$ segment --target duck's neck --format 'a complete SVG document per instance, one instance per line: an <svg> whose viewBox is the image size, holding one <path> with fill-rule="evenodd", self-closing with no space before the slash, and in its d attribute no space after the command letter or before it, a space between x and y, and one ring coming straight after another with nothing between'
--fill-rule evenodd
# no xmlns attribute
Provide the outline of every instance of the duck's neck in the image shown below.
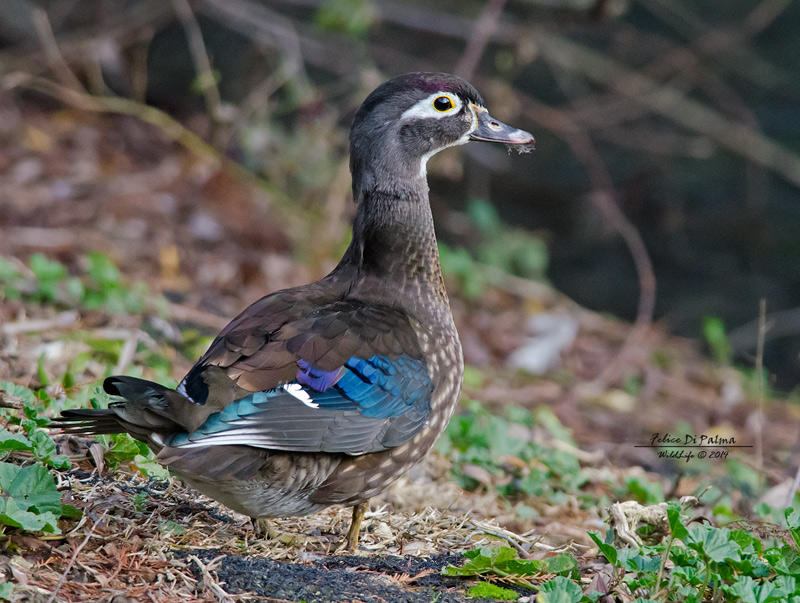
<svg viewBox="0 0 800 603"><path fill-rule="evenodd" d="M373 289L377 282L384 290L377 293L388 299L395 297L416 300L423 305L448 303L442 277L432 215L430 208L426 180L422 177L405 186L396 183L389 189L374 189L362 192L353 228L353 239L339 265L340 269L356 269L359 281Z"/></svg>

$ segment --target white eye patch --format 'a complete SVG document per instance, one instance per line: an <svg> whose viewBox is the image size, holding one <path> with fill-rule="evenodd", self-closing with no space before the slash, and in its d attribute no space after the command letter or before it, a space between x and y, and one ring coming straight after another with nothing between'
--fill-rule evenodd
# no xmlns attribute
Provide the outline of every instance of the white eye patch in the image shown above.
<svg viewBox="0 0 800 603"><path fill-rule="evenodd" d="M436 118L438 119L449 116L459 112L463 104L457 95L447 92L436 92L421 100L416 103L408 109L401 115L401 119L413 119ZM447 107L447 101L444 99L449 99L452 108L443 111L441 109Z"/></svg>

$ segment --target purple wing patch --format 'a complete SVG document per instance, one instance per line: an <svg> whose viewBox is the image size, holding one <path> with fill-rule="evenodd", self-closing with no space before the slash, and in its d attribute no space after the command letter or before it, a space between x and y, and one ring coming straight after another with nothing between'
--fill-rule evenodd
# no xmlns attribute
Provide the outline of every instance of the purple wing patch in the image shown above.
<svg viewBox="0 0 800 603"><path fill-rule="evenodd" d="M310 365L307 361L301 359L297 361L299 368L297 375L297 381L319 392L323 392L338 382L347 370L345 365L335 370L327 372L317 369Z"/></svg>

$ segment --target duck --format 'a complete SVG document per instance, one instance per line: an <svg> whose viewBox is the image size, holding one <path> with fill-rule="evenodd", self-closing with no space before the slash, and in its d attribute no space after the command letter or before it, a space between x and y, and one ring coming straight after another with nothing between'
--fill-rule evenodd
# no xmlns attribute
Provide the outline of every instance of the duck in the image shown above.
<svg viewBox="0 0 800 603"><path fill-rule="evenodd" d="M276 291L254 302L231 321L174 389L140 378L117 376L106 377L102 388L116 399L104 409L65 409L55 421L65 433L84 435L126 433L147 445L164 467L200 492L259 523L269 518L311 514L333 505L352 506L352 519L342 547L356 550L367 502L420 461L445 429L458 404L464 368L462 350L442 276L427 183L427 160L444 149L474 141L501 143L521 151L533 149L534 135L492 118L477 90L463 79L446 73L412 72L395 77L375 88L354 115L349 138L353 197L357 205L351 241L340 262L327 276L310 284Z"/></svg>

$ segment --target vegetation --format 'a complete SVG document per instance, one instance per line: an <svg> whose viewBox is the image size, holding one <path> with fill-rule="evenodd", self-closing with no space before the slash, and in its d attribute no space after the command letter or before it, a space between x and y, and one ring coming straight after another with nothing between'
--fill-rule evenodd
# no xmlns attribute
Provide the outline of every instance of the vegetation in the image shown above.
<svg viewBox="0 0 800 603"><path fill-rule="evenodd" d="M539 407L532 412L520 407L508 407L504 417L493 414L477 401L468 401L467 412L455 415L436 445L436 449L447 456L453 464L453 476L456 482L467 490L474 490L481 485L474 471L468 471L476 467L485 469L488 476L498 476L498 480L482 485L494 485L498 492L513 500L541 499L554 504L563 504L567 495L580 495L580 488L587 480L574 453L577 448L569 433L547 407ZM534 428L543 432L539 438L531 437ZM588 505L598 502L585 500Z"/></svg>
<svg viewBox="0 0 800 603"><path fill-rule="evenodd" d="M26 266L15 260L0 257L0 300L23 300L27 302L90 310L103 310L113 313L141 313L147 310L165 313L166 302L163 298L152 296L144 283L123 284L119 270L108 256L98 252L90 252L80 260L81 273L71 277L66 266L58 261L49 259L40 253L31 255Z"/></svg>
<svg viewBox="0 0 800 603"><path fill-rule="evenodd" d="M800 512L786 509L787 530L778 530L773 537L760 538L745 530L711 526L706 524L690 525L679 504L671 501L667 508L670 529L666 541L650 546L628 548L612 545L614 535L610 530L603 540L596 531L589 534L609 565L597 575L589 587L582 590L575 559L564 553L540 560L520 559L510 547L484 547L463 553L467 560L462 566L449 566L441 572L447 576L491 578L500 582L530 587L532 579L537 578L538 600L571 603L592 603L610 595L634 599L635 603L654 601L683 601L687 603L700 603L704 601L722 601L748 603L791 602L800 600L800 552ZM501 600L518 598L520 593L485 582L470 587L471 596L484 596ZM543 580L548 575L556 577Z"/></svg>
<svg viewBox="0 0 800 603"><path fill-rule="evenodd" d="M464 579L469 596L513 601L526 592L537 592L537 601L584 603L599 600L604 593L635 596L640 603L651 600L718 601L722 598L743 603L791 601L800 596L800 586L794 577L800 572L800 513L788 509L785 514L762 504L757 511L770 522L786 521L785 530L775 524L763 524L759 532L748 531L746 523L729 528L724 525L740 518L724 493L726 487L758 492L757 474L732 458L723 477L728 483L718 483L713 512L721 524L692 524L676 502L668 505L669 535L662 541L651 537L643 547L627 548L615 543L613 529L604 536L592 531L588 535L609 564L591 579L595 590L585 587L574 550L531 557L521 550L489 543L464 551L465 563L444 568L443 576ZM637 500L644 505L655 505L665 500L661 482L635 473L600 479L579 460L579 448L571 433L546 405L532 409L507 404L501 415L476 400L466 400L463 409L453 419L435 449L451 462L452 479L468 491L491 491L520 522L530 521L550 509L568 505L594 514L614 500ZM97 408L109 402L105 394L90 381L86 381L87 366L102 366L102 375L120 360L121 347L79 329L68 336L86 345L83 351L70 360L59 378L53 377L43 356L38 362L37 383L31 387L0 381L0 523L4 534L29 533L39 538L57 537L82 514L71 504L64 504L59 486L75 462L85 462L85 457L71 458L58 454L58 446L46 430L51 416L61 409L89 403ZM85 312L118 313L164 312L164 301L147 295L143 284L126 285L108 257L91 253L78 264L82 267L73 277L65 265L40 255L31 256L28 265L0 257L0 291L6 300L31 304L31 307L73 308ZM145 445L125 435L99 436L96 460L113 473L121 468L147 478L169 479ZM168 381L172 365L167 348L197 336L188 335L175 342L164 341L161 347L137 346L130 372L140 374L144 364ZM168 518L157 528L160 539L187 538L187 526ZM151 505L148 494L140 490L131 500L133 512L139 515ZM471 389L479 389L486 376L470 367L466 380ZM9 597L14 593L5 583L0 596ZM774 525L774 529L764 537L763 525Z"/></svg>

